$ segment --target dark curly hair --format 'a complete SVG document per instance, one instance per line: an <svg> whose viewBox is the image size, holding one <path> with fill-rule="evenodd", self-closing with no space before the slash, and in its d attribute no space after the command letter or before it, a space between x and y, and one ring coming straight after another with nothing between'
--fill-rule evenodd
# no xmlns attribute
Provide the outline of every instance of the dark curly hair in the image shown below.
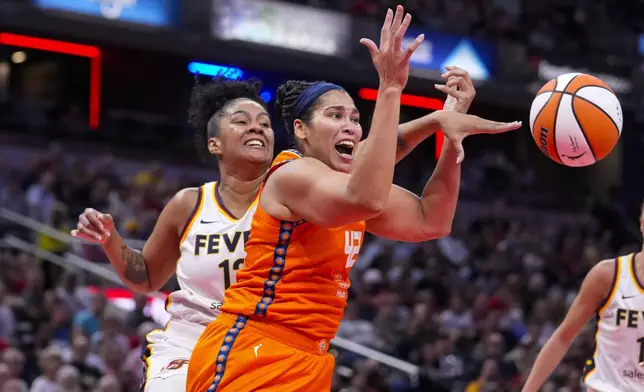
<svg viewBox="0 0 644 392"><path fill-rule="evenodd" d="M291 136L293 141L290 147L295 147L295 140L293 125L293 114L297 100L304 91L320 81L312 82L297 80L289 80L278 87L276 97L275 107L277 112L285 122L286 129ZM312 114L315 109L315 105L311 105L299 119L307 124L311 121Z"/></svg>
<svg viewBox="0 0 644 392"><path fill-rule="evenodd" d="M211 164L215 162L208 149L208 140L218 135L220 116L224 109L233 101L239 99L249 99L266 108L266 104L260 96L260 92L262 85L261 81L253 79L247 81L229 80L221 77L215 78L206 83L201 83L199 76L196 76L190 100L190 106L188 112L189 122L196 130L195 142L198 154L201 161L207 164Z"/></svg>

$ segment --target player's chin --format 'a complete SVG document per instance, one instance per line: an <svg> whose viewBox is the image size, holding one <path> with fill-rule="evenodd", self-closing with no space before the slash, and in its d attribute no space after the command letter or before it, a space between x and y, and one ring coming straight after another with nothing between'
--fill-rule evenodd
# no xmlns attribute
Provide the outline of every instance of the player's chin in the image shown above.
<svg viewBox="0 0 644 392"><path fill-rule="evenodd" d="M336 154L331 160L331 165L333 170L344 173L350 173L353 163L353 158L344 155Z"/></svg>
<svg viewBox="0 0 644 392"><path fill-rule="evenodd" d="M243 157L249 162L255 164L266 164L271 162L273 157L273 153L272 149L264 147L260 148L253 148L245 147L242 152Z"/></svg>

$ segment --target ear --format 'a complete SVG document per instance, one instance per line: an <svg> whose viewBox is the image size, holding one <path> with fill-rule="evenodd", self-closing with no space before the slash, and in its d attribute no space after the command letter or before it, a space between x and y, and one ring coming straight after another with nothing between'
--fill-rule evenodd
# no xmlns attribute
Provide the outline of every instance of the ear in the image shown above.
<svg viewBox="0 0 644 392"><path fill-rule="evenodd" d="M216 137L215 137L208 139L208 149L210 153L211 154L217 156L221 155L223 152L222 143L220 139Z"/></svg>
<svg viewBox="0 0 644 392"><path fill-rule="evenodd" d="M293 125L294 136L296 140L304 141L307 137L307 129L305 125L300 119L295 119Z"/></svg>

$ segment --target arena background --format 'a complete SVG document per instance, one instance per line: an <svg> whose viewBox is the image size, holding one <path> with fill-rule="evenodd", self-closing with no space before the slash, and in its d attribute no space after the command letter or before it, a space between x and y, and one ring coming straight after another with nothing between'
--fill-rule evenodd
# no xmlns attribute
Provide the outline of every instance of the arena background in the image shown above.
<svg viewBox="0 0 644 392"><path fill-rule="evenodd" d="M460 202L452 235L427 244L399 244L371 237L353 271L349 305L333 351L337 361L334 391L518 391L539 349L562 318L586 271L599 260L639 249L641 241L637 221L643 191L642 114L644 1L609 2L590 0L411 0L402 2L415 18L409 37L423 32L427 38L412 60L412 73L401 108L402 122L441 108L444 97L433 87L447 63L466 68L474 78L478 94L470 112L496 120L524 120L524 129L496 137L473 137L467 140ZM142 336L152 325L165 322L164 292L140 298L121 288L100 249L71 240L67 233L86 206L113 213L121 233L140 246L149 233L162 206L177 189L217 178L217 169L199 166L185 112L195 73L244 79L256 76L264 82L264 97L272 107L276 87L288 78L327 80L347 86L362 113L363 125L367 130L378 81L360 37L377 38L383 14L396 0L308 0L285 2L241 0L1 0L0 5L0 360L0 392L8 379L20 378L30 385L56 356L78 368L83 391L137 391L142 368L138 360ZM624 131L619 145L607 159L589 168L570 169L549 161L532 142L526 122L532 97L545 81L566 72L587 72L602 78L618 93L624 110ZM427 140L396 169L396 182L419 192L433 168L441 137ZM580 391L580 371L594 343L590 324L544 390ZM74 320L82 313L101 318L101 330L90 336L89 353L79 341L70 341ZM289 143L282 123L274 121L278 151ZM110 300L105 313L98 308L104 296Z"/></svg>

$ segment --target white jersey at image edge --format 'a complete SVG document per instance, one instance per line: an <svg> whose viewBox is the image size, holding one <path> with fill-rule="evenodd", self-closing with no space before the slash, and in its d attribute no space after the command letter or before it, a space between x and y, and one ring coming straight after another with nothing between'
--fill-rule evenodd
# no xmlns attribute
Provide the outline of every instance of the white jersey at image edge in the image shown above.
<svg viewBox="0 0 644 392"><path fill-rule="evenodd" d="M597 313L597 324L595 336L595 353L586 363L584 370L584 378L585 384L596 391L607 392L629 392L644 391L644 367L640 365L644 360L644 289L635 272L635 254L619 257L616 261L615 274L611 291L606 301Z"/></svg>
<svg viewBox="0 0 644 392"><path fill-rule="evenodd" d="M243 267L245 252L245 243L249 236L252 219L257 206L257 198L243 216L237 219L223 206L217 192L217 182L209 182L200 187L200 197L194 212L188 222L180 244L180 258L177 264L176 274L180 289L170 294L167 300L166 310L174 318L196 323L206 326L217 317L223 301L225 289L236 282L236 272Z"/></svg>

